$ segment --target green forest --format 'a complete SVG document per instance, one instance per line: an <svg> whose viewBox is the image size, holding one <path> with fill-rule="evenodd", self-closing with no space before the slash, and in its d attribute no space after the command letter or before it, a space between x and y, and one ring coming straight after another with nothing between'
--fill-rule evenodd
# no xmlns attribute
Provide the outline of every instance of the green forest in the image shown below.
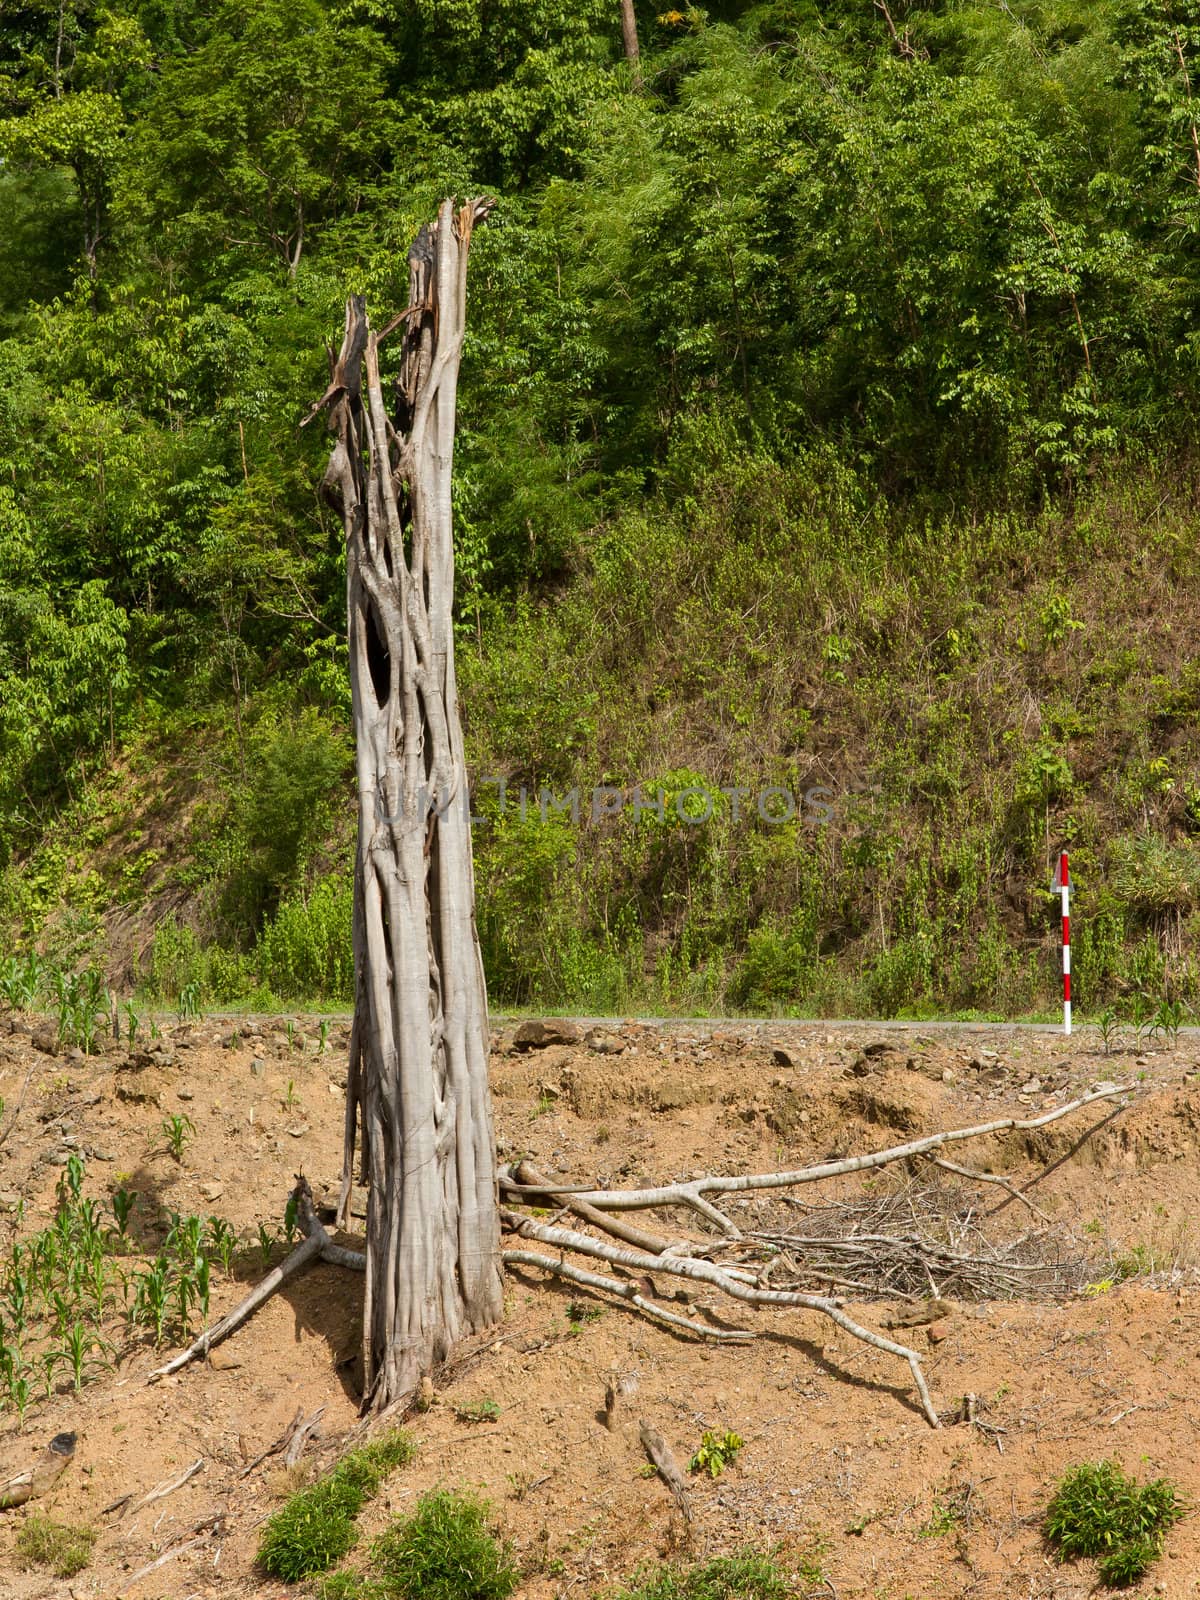
<svg viewBox="0 0 1200 1600"><path fill-rule="evenodd" d="M473 244L456 463L457 667L475 793L478 922L494 1006L877 1015L1050 1015L1060 996L1053 852L1072 849L1074 989L1081 1012L1200 1001L1200 733L1200 102L1200 0L789 0L660 11L638 0L639 62L626 55L617 0L10 0L0 20L0 923L6 935L0 987L44 971L102 970L115 985L216 1006L349 1002L354 804L342 520L320 496L329 439L301 422L325 386L347 294L364 294L377 322L406 306L409 244L445 194L497 200ZM745 798L821 793L791 819ZM598 786L626 802L591 816Z"/></svg>

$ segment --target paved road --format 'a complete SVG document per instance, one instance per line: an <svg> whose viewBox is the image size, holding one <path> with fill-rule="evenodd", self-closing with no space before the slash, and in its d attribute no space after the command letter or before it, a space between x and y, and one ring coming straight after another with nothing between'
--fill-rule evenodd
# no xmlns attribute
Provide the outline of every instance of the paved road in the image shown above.
<svg viewBox="0 0 1200 1600"><path fill-rule="evenodd" d="M806 1019L746 1016L722 1017L656 1016L585 1016L568 1013L530 1011L518 1014L491 1012L492 1027L507 1027L532 1018L570 1021L585 1029L592 1026L614 1028L626 1022L673 1030L704 1031L758 1029L775 1033L850 1030L899 1031L918 1034L936 1032L977 1033L1032 1033L1062 1036L1062 1022L981 1021L872 1019ZM203 1021L281 1021L289 1012L269 1013L224 1012L205 1012ZM299 1008L290 1015L326 1019L333 1023L347 1024L353 1019L350 1012L309 1012ZM1200 1038L1200 1026L1180 1027L1179 1038ZM1095 1032L1095 1025L1076 1020L1073 1035ZM174 1017L175 1013L165 1011L154 1015Z"/></svg>

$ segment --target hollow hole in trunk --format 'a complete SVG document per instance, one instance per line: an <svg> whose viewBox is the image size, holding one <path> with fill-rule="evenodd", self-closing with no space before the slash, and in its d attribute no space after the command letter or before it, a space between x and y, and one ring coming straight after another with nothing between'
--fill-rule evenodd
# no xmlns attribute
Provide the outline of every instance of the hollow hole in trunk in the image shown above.
<svg viewBox="0 0 1200 1600"><path fill-rule="evenodd" d="M380 922L387 967L388 982L393 981L395 972L395 963L389 911L388 897L386 891L381 894L380 909Z"/></svg>
<svg viewBox="0 0 1200 1600"><path fill-rule="evenodd" d="M377 704L381 707L387 704L390 694L390 653L382 636L374 606L369 604L366 615L366 629L367 661Z"/></svg>

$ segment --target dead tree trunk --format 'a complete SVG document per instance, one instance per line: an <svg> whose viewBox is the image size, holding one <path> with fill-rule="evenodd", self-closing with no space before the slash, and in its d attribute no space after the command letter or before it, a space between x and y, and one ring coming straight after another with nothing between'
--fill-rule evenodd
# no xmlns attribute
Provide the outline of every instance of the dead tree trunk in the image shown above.
<svg viewBox="0 0 1200 1600"><path fill-rule="evenodd" d="M365 1407L382 1410L415 1389L461 1338L496 1322L503 1313L497 1184L489 1087L486 995L475 921L469 805L453 656L451 478L458 372L464 332L466 271L471 232L492 203L477 199L457 211L444 201L435 224L422 228L410 253L410 304L379 333L370 328L362 298L348 300L344 340L324 399L335 440L325 483L340 505L346 531L349 647L359 803L354 909L355 1011L348 1081L340 1223L346 1225L358 1132L362 1174L368 1189L364 1326ZM402 323L405 329L390 413L379 374L379 343Z"/></svg>

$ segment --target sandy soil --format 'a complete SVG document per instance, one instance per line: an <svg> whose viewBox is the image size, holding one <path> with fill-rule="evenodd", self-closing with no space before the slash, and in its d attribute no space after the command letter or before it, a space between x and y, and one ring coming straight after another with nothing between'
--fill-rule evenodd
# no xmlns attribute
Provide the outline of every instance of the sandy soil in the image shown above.
<svg viewBox="0 0 1200 1600"><path fill-rule="evenodd" d="M1092 1286L1049 1301L957 1301L948 1320L898 1334L920 1348L937 1407L951 1420L971 1392L987 1429L954 1420L935 1433L920 1416L905 1365L859 1344L812 1312L751 1313L752 1345L708 1347L528 1274L510 1274L506 1320L440 1387L433 1407L409 1422L421 1449L361 1518L367 1539L431 1485L470 1486L486 1495L523 1562L527 1600L589 1596L679 1547L682 1524L662 1483L644 1477L639 1418L658 1428L685 1463L706 1429L734 1429L747 1441L737 1464L715 1481L694 1479L692 1551L701 1556L748 1545L781 1547L784 1562L819 1551L830 1594L888 1600L1079 1598L1093 1591L1092 1568L1054 1563L1037 1531L1053 1479L1070 1463L1113 1455L1138 1476L1167 1473L1200 1502L1197 1241L1200 1046L1104 1056L1094 1035L932 1032L790 1024L712 1029L627 1024L600 1039L517 1050L511 1029L495 1038L493 1073L498 1137L506 1160L526 1154L561 1180L626 1186L693 1175L790 1166L1005 1115L1030 1115L1105 1080L1136 1083L1135 1101L1100 1127L1103 1107L1031 1135L1006 1134L960 1149L958 1159L1025 1177L1050 1166L1031 1193ZM269 1597L293 1592L254 1571L258 1527L294 1482L271 1460L241 1475L301 1408L326 1407L309 1471L329 1465L357 1420L359 1278L322 1264L282 1292L206 1364L151 1387L145 1376L164 1356L123 1337L115 1370L33 1407L22 1430L12 1412L0 1412L0 1479L21 1470L60 1429L78 1432L76 1460L39 1510L101 1530L90 1567L67 1583L13 1568L13 1544L25 1510L0 1514L0 1596ZM244 1235L278 1225L294 1173L304 1170L321 1200L332 1195L340 1165L345 1029L336 1024L322 1052L312 1018L294 1025L201 1022L168 1030L157 1053L114 1047L89 1060L51 1052L44 1025L21 1019L0 1036L0 1092L11 1110L32 1067L21 1115L0 1151L0 1249L53 1215L55 1183L71 1150L85 1155L88 1193L104 1201L121 1182L141 1195L133 1220L141 1247L154 1248L162 1210L223 1215ZM1200 1595L1200 1521L1178 1526L1142 1594ZM122 1495L138 1498L200 1457L204 1466L183 1488L142 1510L104 1511ZM237 1302L263 1266L247 1253L231 1279L217 1273L213 1316ZM164 1147L163 1116L187 1114L198 1130L178 1163ZM604 1389L615 1375L637 1379L610 1432L601 1423ZM1036 1224L1012 1202L986 1224L1001 1239ZM1156 1271L1105 1287L1114 1259L1133 1253ZM875 1328L903 1307L896 1301L856 1302L855 1315ZM776 1200L750 1200L732 1214L748 1226L779 1213ZM199 1542L136 1584L130 1578L155 1557L193 1538ZM500 1408L497 1421L466 1421L460 1412L487 1399ZM842 1182L842 1199L858 1197L895 1176ZM594 1304L602 1314L573 1322L570 1304ZM693 1315L718 1312L701 1294ZM219 1512L218 1533L195 1533Z"/></svg>

